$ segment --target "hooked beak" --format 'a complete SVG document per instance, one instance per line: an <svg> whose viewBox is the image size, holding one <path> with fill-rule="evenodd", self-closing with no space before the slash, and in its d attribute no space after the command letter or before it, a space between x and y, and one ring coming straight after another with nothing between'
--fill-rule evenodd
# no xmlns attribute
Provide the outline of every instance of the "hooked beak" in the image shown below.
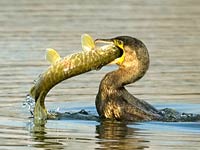
<svg viewBox="0 0 200 150"><path fill-rule="evenodd" d="M111 39L97 39L93 42L97 43L110 44L114 44L114 41Z"/></svg>

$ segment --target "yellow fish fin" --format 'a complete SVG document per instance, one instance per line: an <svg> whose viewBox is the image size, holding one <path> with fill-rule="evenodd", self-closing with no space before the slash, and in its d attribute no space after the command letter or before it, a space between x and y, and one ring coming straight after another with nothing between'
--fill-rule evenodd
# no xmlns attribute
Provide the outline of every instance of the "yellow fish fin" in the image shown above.
<svg viewBox="0 0 200 150"><path fill-rule="evenodd" d="M94 40L93 40L91 36L87 34L83 34L81 37L81 42L83 51L87 51L94 50L95 46Z"/></svg>
<svg viewBox="0 0 200 150"><path fill-rule="evenodd" d="M53 49L49 48L47 49L46 50L46 54L45 59L52 64L53 64L60 60L61 58L57 51Z"/></svg>

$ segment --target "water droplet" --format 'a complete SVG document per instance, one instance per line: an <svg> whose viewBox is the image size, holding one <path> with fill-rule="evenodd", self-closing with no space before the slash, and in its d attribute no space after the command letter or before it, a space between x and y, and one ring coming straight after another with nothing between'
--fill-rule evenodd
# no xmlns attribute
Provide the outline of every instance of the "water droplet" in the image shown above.
<svg viewBox="0 0 200 150"><path fill-rule="evenodd" d="M34 112L35 102L34 98L33 98L29 95L27 95L24 103L23 102L23 107L29 108L28 109L32 116L33 116Z"/></svg>

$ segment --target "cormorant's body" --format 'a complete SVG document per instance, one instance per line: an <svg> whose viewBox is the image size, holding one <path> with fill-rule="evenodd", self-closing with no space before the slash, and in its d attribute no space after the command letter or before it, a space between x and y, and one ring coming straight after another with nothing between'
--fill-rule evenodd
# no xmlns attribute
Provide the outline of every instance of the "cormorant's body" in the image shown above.
<svg viewBox="0 0 200 150"><path fill-rule="evenodd" d="M144 75L147 70L149 66L149 55L147 49L143 43L139 40L131 37L126 36L117 37L109 40L101 40L104 41L109 41L115 43L116 40L123 43L123 50L125 54L123 62L119 64L119 69L115 71L109 72L102 80L99 87L99 91L96 98L96 105L97 111L101 118L106 118L120 120L136 121L143 120L150 120L155 119L159 117L158 112L155 108L146 102L138 99L132 95L126 90L124 86L128 84L132 83L140 79Z"/></svg>

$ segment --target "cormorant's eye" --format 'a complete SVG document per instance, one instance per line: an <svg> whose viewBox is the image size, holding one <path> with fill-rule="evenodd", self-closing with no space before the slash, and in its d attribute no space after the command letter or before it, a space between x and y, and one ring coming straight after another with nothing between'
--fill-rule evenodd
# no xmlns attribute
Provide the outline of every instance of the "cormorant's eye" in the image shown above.
<svg viewBox="0 0 200 150"><path fill-rule="evenodd" d="M119 40L115 40L115 42L114 42L116 46L117 46L122 49L125 49L123 48L124 46L123 41Z"/></svg>
<svg viewBox="0 0 200 150"><path fill-rule="evenodd" d="M123 42L119 40L118 39L118 44L121 45L123 44Z"/></svg>

